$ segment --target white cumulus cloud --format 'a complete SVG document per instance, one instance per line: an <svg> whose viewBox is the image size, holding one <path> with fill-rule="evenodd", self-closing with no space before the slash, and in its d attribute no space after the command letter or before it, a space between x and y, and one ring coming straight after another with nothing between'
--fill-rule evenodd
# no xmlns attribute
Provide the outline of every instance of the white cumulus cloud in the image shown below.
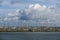
<svg viewBox="0 0 60 40"><path fill-rule="evenodd" d="M60 20L58 18L60 18L59 16L60 16L60 14L57 15L57 13L56 13L56 7L55 6L46 6L46 5L40 5L40 4L32 4L28 6L28 8L24 9L23 10L17 9L15 12L12 13L8 13L8 16L4 20L7 20L8 19L8 20L20 20L20 21L23 20L23 23L27 22L28 24L30 23L31 24L32 23L32 24L35 23L35 25L37 25L42 23L42 24L46 25L46 24L49 25L47 24L47 21L48 23L53 23L53 24L58 21L57 20ZM32 22L30 20L32 20ZM27 21L27 20L29 20ZM24 22L24 21L26 21ZM58 18L57 18L58 17ZM41 23L40 23L41 22ZM36 24L37 23L37 24Z"/></svg>
<svg viewBox="0 0 60 40"><path fill-rule="evenodd" d="M46 10L44 9L47 8L45 5L36 4L32 4L28 6L30 7L28 8L40 11Z"/></svg>

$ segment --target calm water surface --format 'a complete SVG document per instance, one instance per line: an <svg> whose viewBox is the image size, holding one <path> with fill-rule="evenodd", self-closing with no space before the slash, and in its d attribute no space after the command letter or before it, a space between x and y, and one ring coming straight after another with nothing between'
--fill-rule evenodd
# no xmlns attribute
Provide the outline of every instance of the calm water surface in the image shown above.
<svg viewBox="0 0 60 40"><path fill-rule="evenodd" d="M0 32L0 40L60 40L60 32Z"/></svg>

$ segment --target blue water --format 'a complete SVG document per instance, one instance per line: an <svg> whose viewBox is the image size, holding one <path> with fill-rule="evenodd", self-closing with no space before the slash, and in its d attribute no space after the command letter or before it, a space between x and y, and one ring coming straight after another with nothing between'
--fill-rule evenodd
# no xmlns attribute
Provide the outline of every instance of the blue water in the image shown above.
<svg viewBox="0 0 60 40"><path fill-rule="evenodd" d="M60 32L0 32L0 40L60 40Z"/></svg>

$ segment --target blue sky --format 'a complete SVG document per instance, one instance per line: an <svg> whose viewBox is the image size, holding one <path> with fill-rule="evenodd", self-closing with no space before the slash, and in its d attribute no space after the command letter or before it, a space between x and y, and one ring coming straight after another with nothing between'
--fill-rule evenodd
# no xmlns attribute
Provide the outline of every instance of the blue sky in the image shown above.
<svg viewBox="0 0 60 40"><path fill-rule="evenodd" d="M22 8L28 6L30 4L36 4L37 3L43 5L47 5L47 6L51 5L55 5L60 6L60 0L0 0L0 8L5 9L12 9L16 8L14 9L18 8Z"/></svg>
<svg viewBox="0 0 60 40"><path fill-rule="evenodd" d="M0 25L6 25L15 26L13 25L18 26L18 25L21 26L44 26L42 25L47 26L60 26L60 0L0 0Z"/></svg>

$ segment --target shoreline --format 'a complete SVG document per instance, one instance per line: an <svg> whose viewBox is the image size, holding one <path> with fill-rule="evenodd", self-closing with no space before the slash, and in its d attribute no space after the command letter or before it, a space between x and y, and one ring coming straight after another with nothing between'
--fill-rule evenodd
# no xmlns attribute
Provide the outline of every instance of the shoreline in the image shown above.
<svg viewBox="0 0 60 40"><path fill-rule="evenodd" d="M0 32L60 32L60 27L2 27L1 29L0 27Z"/></svg>

